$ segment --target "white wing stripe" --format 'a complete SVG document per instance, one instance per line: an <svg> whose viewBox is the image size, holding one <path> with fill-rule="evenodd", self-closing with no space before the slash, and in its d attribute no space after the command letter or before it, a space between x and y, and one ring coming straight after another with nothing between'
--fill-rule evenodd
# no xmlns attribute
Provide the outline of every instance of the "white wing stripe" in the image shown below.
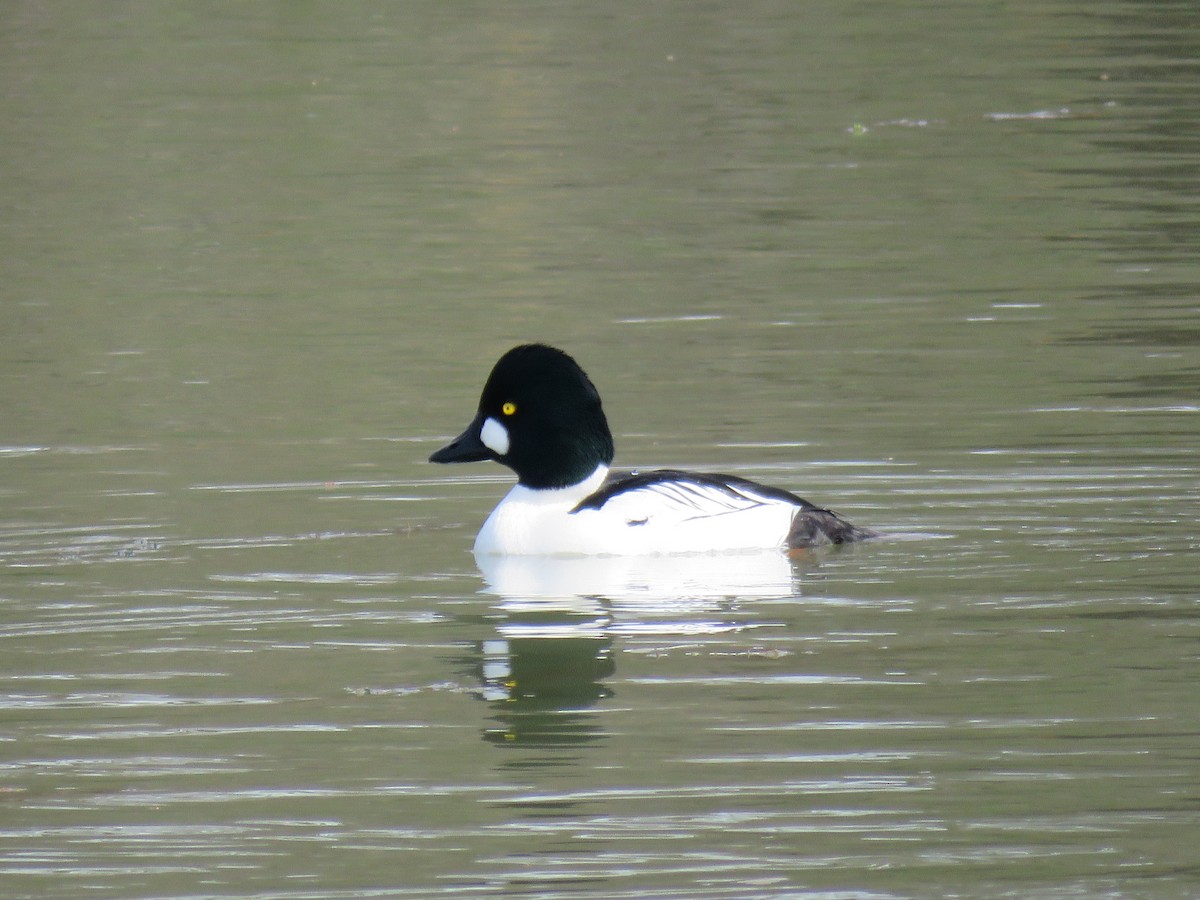
<svg viewBox="0 0 1200 900"><path fill-rule="evenodd" d="M765 505L767 501L739 491L731 487L727 489L687 482L660 482L629 492L631 496L643 491L657 495L674 504L696 510L702 515L713 515L753 508Z"/></svg>

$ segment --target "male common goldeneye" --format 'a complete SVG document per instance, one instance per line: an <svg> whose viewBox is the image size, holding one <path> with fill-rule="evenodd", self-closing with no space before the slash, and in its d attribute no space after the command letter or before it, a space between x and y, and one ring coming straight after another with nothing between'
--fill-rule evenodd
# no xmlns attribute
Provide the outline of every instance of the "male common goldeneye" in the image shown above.
<svg viewBox="0 0 1200 900"><path fill-rule="evenodd" d="M506 352L495 365L484 387L475 418L461 435L430 456L430 462L443 463L494 460L512 468L519 480L486 520L474 543L476 554L547 555L606 555L673 554L795 548L857 541L874 535L789 492L730 475L692 473L668 469L640 472L610 473L609 468L615 449L597 390L572 357L547 345L528 343Z"/></svg>

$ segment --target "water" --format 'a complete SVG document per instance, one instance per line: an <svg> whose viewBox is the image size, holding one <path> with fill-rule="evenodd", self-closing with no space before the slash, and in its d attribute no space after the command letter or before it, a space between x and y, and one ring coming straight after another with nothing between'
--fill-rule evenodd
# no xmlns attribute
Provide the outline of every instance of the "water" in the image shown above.
<svg viewBox="0 0 1200 900"><path fill-rule="evenodd" d="M0 33L4 299L0 307L0 892L7 896L419 896L637 897L1182 896L1198 894L1197 503L1199 237L1193 226L1196 38L1183 6L1165 2L862 5L760 3L388 8L111 3L101 12L10 3ZM430 467L424 457L467 421L486 370L505 348L532 337L565 346L601 387L623 465L723 469L786 487L894 537L840 552L624 568L561 566L480 571L468 551L476 529L509 482L498 467Z"/></svg>

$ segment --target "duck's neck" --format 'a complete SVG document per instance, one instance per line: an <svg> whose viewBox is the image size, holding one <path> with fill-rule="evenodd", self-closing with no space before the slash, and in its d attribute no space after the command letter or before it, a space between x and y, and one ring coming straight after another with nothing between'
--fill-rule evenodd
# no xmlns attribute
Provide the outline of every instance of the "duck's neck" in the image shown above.
<svg viewBox="0 0 1200 900"><path fill-rule="evenodd" d="M574 484L559 488L530 488L520 484L514 487L511 495L514 499L518 497L525 501L543 504L563 505L569 508L574 508L584 499L597 491L604 483L608 475L609 467L601 462L589 476Z"/></svg>

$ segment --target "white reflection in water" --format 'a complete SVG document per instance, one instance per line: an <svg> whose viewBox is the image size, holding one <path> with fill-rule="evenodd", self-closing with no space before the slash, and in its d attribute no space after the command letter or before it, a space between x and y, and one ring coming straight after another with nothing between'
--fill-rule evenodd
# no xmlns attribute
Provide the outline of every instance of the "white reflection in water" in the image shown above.
<svg viewBox="0 0 1200 900"><path fill-rule="evenodd" d="M796 578L788 558L782 552L673 556L565 557L477 556L476 560L490 590L507 601L554 600L601 596L614 601L643 601L675 603L709 599L789 596L796 591Z"/></svg>

